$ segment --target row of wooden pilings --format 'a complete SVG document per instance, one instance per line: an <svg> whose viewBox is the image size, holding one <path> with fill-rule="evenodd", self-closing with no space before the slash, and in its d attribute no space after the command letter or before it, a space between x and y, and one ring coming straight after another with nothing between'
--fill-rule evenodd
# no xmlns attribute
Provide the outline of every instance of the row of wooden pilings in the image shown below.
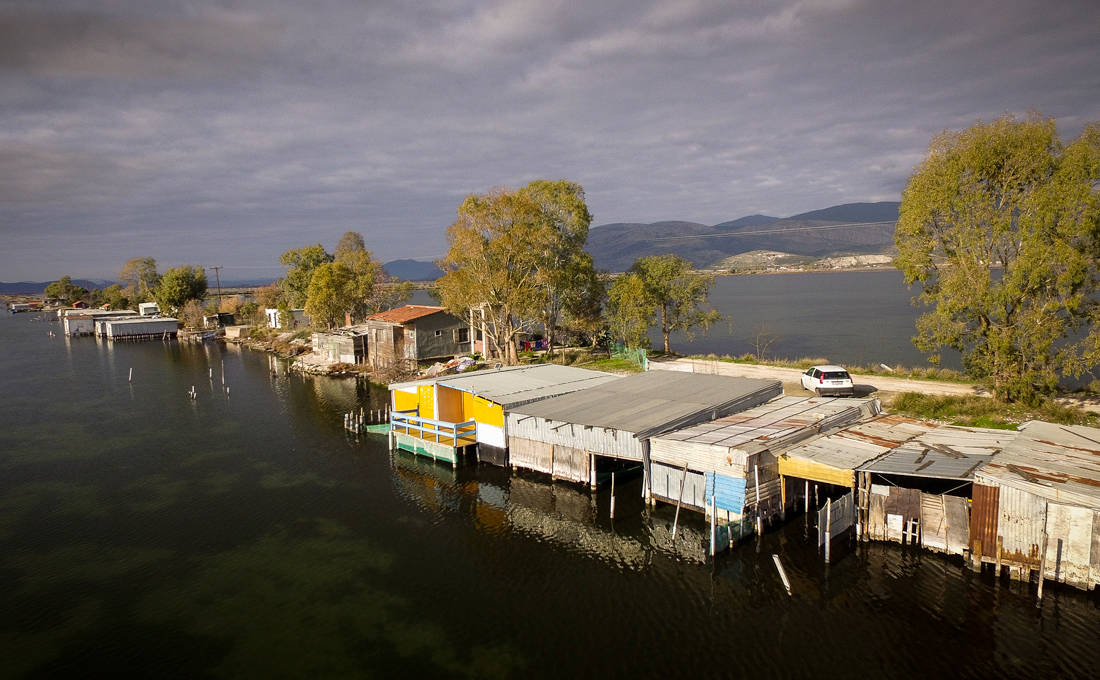
<svg viewBox="0 0 1100 680"><path fill-rule="evenodd" d="M349 411L344 414L344 430L355 433L365 433L368 425L385 423L389 422L389 407L381 409L372 409L368 410L361 408L357 411Z"/></svg>

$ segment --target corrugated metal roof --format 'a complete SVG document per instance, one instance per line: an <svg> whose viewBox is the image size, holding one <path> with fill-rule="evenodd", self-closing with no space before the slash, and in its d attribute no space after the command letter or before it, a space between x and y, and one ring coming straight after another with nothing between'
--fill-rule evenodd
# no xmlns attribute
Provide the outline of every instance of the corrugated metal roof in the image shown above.
<svg viewBox="0 0 1100 680"><path fill-rule="evenodd" d="M1031 421L1022 425L1017 438L1009 444L991 461L977 470L976 479L991 481L1017 488L1047 499L1100 509L1100 429L1081 426L1069 426L1037 421Z"/></svg>
<svg viewBox="0 0 1100 680"><path fill-rule="evenodd" d="M401 307L385 311L369 316L368 319L395 323L404 323L433 314L444 311L444 307L436 306L414 305L406 305Z"/></svg>
<svg viewBox="0 0 1100 680"><path fill-rule="evenodd" d="M859 470L877 473L954 480L972 480L978 467L987 462L996 454L1017 438L1018 432L994 429L924 424L928 429L892 449L884 455L859 467Z"/></svg>
<svg viewBox="0 0 1100 680"><path fill-rule="evenodd" d="M759 448L767 448L771 443L801 432L824 425L850 422L860 419L863 407L873 400L859 400L813 397L784 396L760 406L711 421L661 435L661 439L698 443L730 448L742 448L751 442L760 443Z"/></svg>
<svg viewBox="0 0 1100 680"><path fill-rule="evenodd" d="M780 393L781 385L776 381L759 380L712 375L659 371L651 371L623 377L568 395L553 398L511 410L514 414L537 417L562 422L627 431L640 436L654 434L708 410L716 410L735 401L759 399L756 404Z"/></svg>
<svg viewBox="0 0 1100 680"><path fill-rule="evenodd" d="M784 455L793 458L805 460L843 470L853 470L915 436L932 429L934 425L895 415L885 415L870 421L853 425L835 433L787 450Z"/></svg>
<svg viewBox="0 0 1100 680"><path fill-rule="evenodd" d="M550 364L537 364L481 370L417 381L390 384L391 389L407 388L430 384L438 384L479 396L507 408L580 390L618 379L617 375L588 369Z"/></svg>

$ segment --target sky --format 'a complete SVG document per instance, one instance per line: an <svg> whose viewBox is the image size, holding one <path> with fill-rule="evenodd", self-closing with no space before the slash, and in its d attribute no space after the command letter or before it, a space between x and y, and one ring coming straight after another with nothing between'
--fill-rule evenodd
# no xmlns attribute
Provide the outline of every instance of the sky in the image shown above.
<svg viewBox="0 0 1100 680"><path fill-rule="evenodd" d="M358 231L380 260L438 258L448 249L445 232L464 196L541 179L566 178L583 185L594 224L683 220L714 224L754 213L785 216L847 202L896 200L935 134L1006 114L1050 116L1067 142L1100 115L1100 2L836 0L511 2L374 0L101 0L0 1L0 281L52 280L61 276L112 279L128 258L154 256L161 269L186 264L220 267L223 281L279 276L279 253L318 242L331 251L344 231Z"/></svg>

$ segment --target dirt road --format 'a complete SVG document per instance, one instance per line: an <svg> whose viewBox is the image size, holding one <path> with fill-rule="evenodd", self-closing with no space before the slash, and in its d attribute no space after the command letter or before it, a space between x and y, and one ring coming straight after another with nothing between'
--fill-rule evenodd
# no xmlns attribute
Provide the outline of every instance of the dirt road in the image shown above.
<svg viewBox="0 0 1100 680"><path fill-rule="evenodd" d="M783 382L786 390L799 389L801 371L797 369L751 364L745 364L706 360L681 358L670 360L651 360L649 364L650 370L668 370L776 380ZM877 392L918 392L926 394L951 395L974 395L989 396L988 392L973 384L953 383L895 378L873 375L852 374L857 396L863 396Z"/></svg>

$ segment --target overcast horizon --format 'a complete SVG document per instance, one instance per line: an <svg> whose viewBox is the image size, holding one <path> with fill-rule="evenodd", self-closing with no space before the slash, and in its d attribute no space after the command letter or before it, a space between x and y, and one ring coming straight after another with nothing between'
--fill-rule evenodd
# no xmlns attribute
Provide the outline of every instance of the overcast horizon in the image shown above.
<svg viewBox="0 0 1100 680"><path fill-rule="evenodd" d="M1064 142L1100 117L1100 2L1076 2L594 2L322 2L64 0L0 3L0 281L113 278L128 258L152 255L162 270L179 264L222 265L222 280L278 276L280 252L320 241L330 251L345 230L359 231L380 260L437 258L446 251L445 231L465 195L563 177L583 185L595 224L684 220L713 224L756 213L785 216L848 202L900 200L900 191L936 133L1010 113L1022 117L1032 110L1054 119Z"/></svg>

